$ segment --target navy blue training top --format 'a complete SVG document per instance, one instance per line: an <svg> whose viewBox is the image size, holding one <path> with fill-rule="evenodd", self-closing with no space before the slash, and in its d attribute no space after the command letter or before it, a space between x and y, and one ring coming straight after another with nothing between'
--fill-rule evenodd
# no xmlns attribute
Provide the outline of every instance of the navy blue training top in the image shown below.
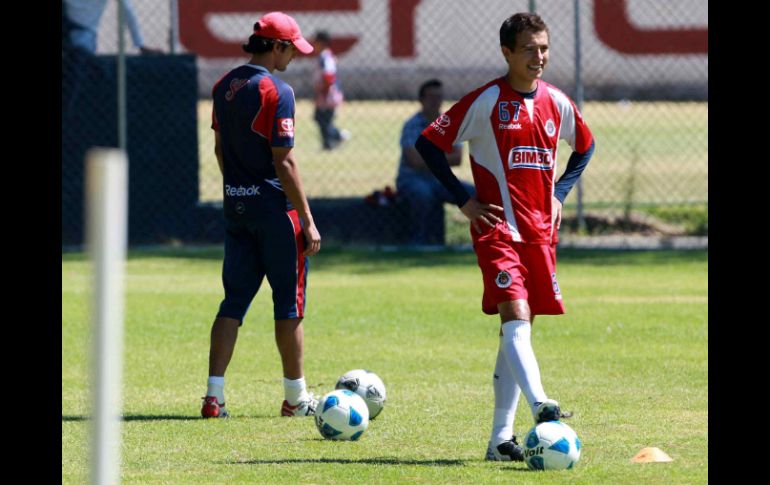
<svg viewBox="0 0 770 485"><path fill-rule="evenodd" d="M262 213L274 210L285 211L291 207L277 176L273 162L271 147L294 147L295 94L288 84L271 74L266 68L248 63L230 71L215 84L212 91L213 102L212 129L220 133L224 171L224 211L226 219L241 221L253 220Z"/></svg>

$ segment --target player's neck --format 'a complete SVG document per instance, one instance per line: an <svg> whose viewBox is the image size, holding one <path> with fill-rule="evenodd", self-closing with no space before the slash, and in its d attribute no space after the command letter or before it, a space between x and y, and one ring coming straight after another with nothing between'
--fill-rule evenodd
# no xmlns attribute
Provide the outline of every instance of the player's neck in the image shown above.
<svg viewBox="0 0 770 485"><path fill-rule="evenodd" d="M512 77L510 71L505 77L506 82L510 85L512 89L518 92L523 93L529 93L533 91L537 88L538 84L538 79L533 80L516 78Z"/></svg>
<svg viewBox="0 0 770 485"><path fill-rule="evenodd" d="M266 68L269 72L273 72L275 68L275 61L273 57L271 52L260 54L252 54L249 64L257 65Z"/></svg>

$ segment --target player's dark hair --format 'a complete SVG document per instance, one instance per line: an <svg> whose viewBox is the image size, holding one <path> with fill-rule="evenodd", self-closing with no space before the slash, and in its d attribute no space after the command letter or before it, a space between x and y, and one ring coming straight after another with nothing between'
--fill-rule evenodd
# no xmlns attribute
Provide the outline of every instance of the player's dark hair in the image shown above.
<svg viewBox="0 0 770 485"><path fill-rule="evenodd" d="M420 87L418 91L418 99L422 99L425 95L425 92L430 88L441 88L444 84L439 80L434 78L427 81L423 83Z"/></svg>
<svg viewBox="0 0 770 485"><path fill-rule="evenodd" d="M247 43L241 45L244 52L252 54L259 54L271 51L273 47L273 45L277 43L285 48L291 44L291 41L287 40L280 40L262 37L256 34L261 27L258 21L254 25L254 29L255 33L250 36Z"/></svg>
<svg viewBox="0 0 770 485"><path fill-rule="evenodd" d="M517 13L506 19L503 23L500 29L500 45L508 47L511 51L515 50L515 43L517 35L521 32L529 31L534 33L544 31L551 37L547 26L540 16L536 14L523 12L525 13Z"/></svg>
<svg viewBox="0 0 770 485"><path fill-rule="evenodd" d="M331 39L330 35L327 31L323 30L319 31L315 34L315 40L319 42L321 42L328 45L330 43Z"/></svg>

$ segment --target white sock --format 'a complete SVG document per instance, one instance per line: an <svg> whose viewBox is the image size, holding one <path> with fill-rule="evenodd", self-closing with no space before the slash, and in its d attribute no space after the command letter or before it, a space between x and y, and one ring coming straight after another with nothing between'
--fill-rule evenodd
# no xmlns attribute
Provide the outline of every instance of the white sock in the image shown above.
<svg viewBox="0 0 770 485"><path fill-rule="evenodd" d="M289 404L293 406L299 403L300 401L305 400L308 394L306 389L306 385L304 377L295 380L291 380L286 378L283 379L285 395L285 399Z"/></svg>
<svg viewBox="0 0 770 485"><path fill-rule="evenodd" d="M220 404L225 402L224 397L224 376L209 376L207 389L206 396L215 396Z"/></svg>
<svg viewBox="0 0 770 485"><path fill-rule="evenodd" d="M531 343L531 323L524 320L513 320L502 324L503 338L503 346L506 357L515 379L525 396L534 415L534 403L545 401L547 397L543 388L539 368Z"/></svg>
<svg viewBox="0 0 770 485"><path fill-rule="evenodd" d="M515 380L510 367L505 357L501 336L495 367L493 383L495 402L492 430L490 439L492 446L496 446L505 441L510 440L513 434L515 414L521 393L521 389Z"/></svg>

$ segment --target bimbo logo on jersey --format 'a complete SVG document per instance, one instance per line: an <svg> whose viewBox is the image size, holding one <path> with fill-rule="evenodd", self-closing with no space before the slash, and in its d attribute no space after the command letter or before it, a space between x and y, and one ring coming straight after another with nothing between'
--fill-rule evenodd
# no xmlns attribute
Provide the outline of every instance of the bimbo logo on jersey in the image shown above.
<svg viewBox="0 0 770 485"><path fill-rule="evenodd" d="M532 169L551 170L554 166L551 150L537 147L525 147L516 147L511 150L509 154L508 165L508 169L517 169L521 168Z"/></svg>

